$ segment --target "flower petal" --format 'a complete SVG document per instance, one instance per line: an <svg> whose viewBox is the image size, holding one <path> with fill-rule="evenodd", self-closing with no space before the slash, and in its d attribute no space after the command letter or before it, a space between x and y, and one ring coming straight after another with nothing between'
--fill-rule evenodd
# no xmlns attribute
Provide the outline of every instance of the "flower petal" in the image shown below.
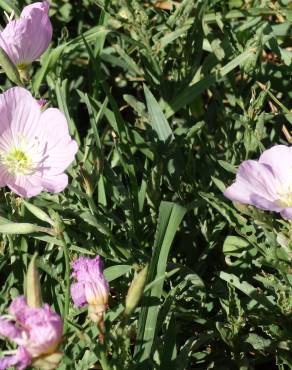
<svg viewBox="0 0 292 370"><path fill-rule="evenodd" d="M291 220L292 218L292 207L287 207L289 208L284 208L281 212L281 216L286 219Z"/></svg>
<svg viewBox="0 0 292 370"><path fill-rule="evenodd" d="M28 330L28 339L25 345L26 348L33 357L37 357L43 354L47 354L55 352L58 348L61 341L63 327L61 319L59 315L52 311L48 305L44 305L43 307L39 308L32 308L28 307L27 315L23 324Z"/></svg>
<svg viewBox="0 0 292 370"><path fill-rule="evenodd" d="M48 1L44 1L42 2L36 2L26 6L23 9L20 16L21 18L26 17L32 17L37 9L38 12L39 11L43 12L44 14L48 15L49 8L49 4Z"/></svg>
<svg viewBox="0 0 292 370"><path fill-rule="evenodd" d="M260 198L254 198L255 195L257 195L264 199L273 203L278 197L276 191L276 182L273 174L270 168L264 164L261 164L256 161L251 160L247 160L240 165L236 176L236 180L234 184L229 187L225 190L224 195L231 200L246 204L256 205L254 201Z"/></svg>
<svg viewBox="0 0 292 370"><path fill-rule="evenodd" d="M15 298L14 298L11 303L8 310L9 314L15 316L18 322L24 322L26 315L27 311L27 307L26 300L24 296L19 296Z"/></svg>
<svg viewBox="0 0 292 370"><path fill-rule="evenodd" d="M5 319L1 319L0 317L0 336L5 337L11 340L15 340L17 338L21 336L21 330L18 328L16 326L14 322Z"/></svg>
<svg viewBox="0 0 292 370"><path fill-rule="evenodd" d="M20 87L14 87L7 90L2 94L0 94L0 112L1 118L0 133L1 137L0 141L2 142L2 138L3 134L9 134L9 136L17 145L25 137L29 139L41 134L41 132L38 124L41 114L41 110L39 105L27 89ZM7 138L6 142L9 143Z"/></svg>
<svg viewBox="0 0 292 370"><path fill-rule="evenodd" d="M26 350L24 347L19 347L15 355L11 356L6 356L0 359L0 370L5 370L15 365L18 370L23 370L27 368L30 364L32 359L30 355Z"/></svg>
<svg viewBox="0 0 292 370"><path fill-rule="evenodd" d="M9 313L15 316L21 331L21 336L15 338L15 342L20 346L24 346L31 356L36 357L40 356L42 354L47 354L52 353L58 349L62 336L63 326L62 321L59 315L51 310L49 306L46 304L42 307L38 308L34 308L27 305L26 300L23 296L14 299L9 308Z"/></svg>
<svg viewBox="0 0 292 370"><path fill-rule="evenodd" d="M38 184L44 189L50 192L54 193L58 193L64 190L68 184L68 177L66 174L52 175L51 176L47 174L47 170L44 174L44 175L40 174L36 174L32 176L31 181L31 183L35 184L36 188Z"/></svg>
<svg viewBox="0 0 292 370"><path fill-rule="evenodd" d="M87 304L87 299L86 301L84 285L83 283L76 282L78 283L73 283L70 288L71 294L72 299L75 305L81 307Z"/></svg>
<svg viewBox="0 0 292 370"><path fill-rule="evenodd" d="M292 184L292 148L284 145L277 145L263 152L259 159L259 163L261 163L270 166L275 176L280 183Z"/></svg>
<svg viewBox="0 0 292 370"><path fill-rule="evenodd" d="M276 201L274 202L268 200L260 195L256 194L252 194L250 197L251 201L251 204L257 207L258 208L265 210L279 212L284 208L280 206L279 206Z"/></svg>
<svg viewBox="0 0 292 370"><path fill-rule="evenodd" d="M42 3L36 3L26 7L22 11L20 19L14 20L8 23L4 29L0 34L0 45L6 52L15 65L29 64L40 57L48 47L52 37L52 26L48 14L48 5L47 1Z"/></svg>
<svg viewBox="0 0 292 370"><path fill-rule="evenodd" d="M57 175L63 172L73 161L76 154L78 150L78 146L76 141L72 140L69 134L68 125L67 121L63 113L59 110L55 108L50 108L41 114L40 125L47 135L48 141L47 150L48 156L43 165L48 175Z"/></svg>
<svg viewBox="0 0 292 370"><path fill-rule="evenodd" d="M42 183L34 182L32 180L29 176L11 176L9 180L8 182L7 180L7 186L15 193L22 197L29 198L30 198L39 194L43 189Z"/></svg>

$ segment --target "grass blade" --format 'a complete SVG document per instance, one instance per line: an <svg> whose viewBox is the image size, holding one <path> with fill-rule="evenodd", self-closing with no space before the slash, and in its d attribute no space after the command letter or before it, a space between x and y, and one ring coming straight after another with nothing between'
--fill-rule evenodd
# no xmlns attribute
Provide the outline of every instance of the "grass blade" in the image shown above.
<svg viewBox="0 0 292 370"><path fill-rule="evenodd" d="M155 98L146 85L144 85L144 92L146 100L150 123L153 129L157 134L159 139L162 141L166 141L169 137L173 138L173 134L168 122L163 113L161 108Z"/></svg>
<svg viewBox="0 0 292 370"><path fill-rule="evenodd" d="M163 201L160 206L158 220L158 224L155 239L153 255L149 270L149 281L151 281L165 273L170 248L177 230L185 214L186 209L174 203ZM138 338L135 353L141 355L140 361L146 360L149 356L151 352L153 343L155 336L155 329L159 310L159 306L142 307L138 328ZM160 299L163 289L164 279L163 279L154 285L150 292L149 297Z"/></svg>

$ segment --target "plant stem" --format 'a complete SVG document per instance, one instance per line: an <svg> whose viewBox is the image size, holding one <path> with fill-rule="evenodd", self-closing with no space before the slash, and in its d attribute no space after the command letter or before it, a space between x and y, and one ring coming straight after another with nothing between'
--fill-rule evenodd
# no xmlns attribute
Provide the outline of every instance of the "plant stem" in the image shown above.
<svg viewBox="0 0 292 370"><path fill-rule="evenodd" d="M68 324L69 304L70 296L70 266L69 253L66 241L65 241L63 233L62 232L61 237L62 245L63 249L65 264L65 299L63 311L64 330L64 334L67 332Z"/></svg>
<svg viewBox="0 0 292 370"><path fill-rule="evenodd" d="M101 351L100 350L100 355L99 359L101 366L103 370L109 370L111 369L109 364L108 361L105 351L105 347L103 344Z"/></svg>
<svg viewBox="0 0 292 370"><path fill-rule="evenodd" d="M100 319L98 323L99 334L100 352L99 360L103 370L110 370L110 366L107 357L106 352L105 335L106 333L104 319L104 313L102 313Z"/></svg>

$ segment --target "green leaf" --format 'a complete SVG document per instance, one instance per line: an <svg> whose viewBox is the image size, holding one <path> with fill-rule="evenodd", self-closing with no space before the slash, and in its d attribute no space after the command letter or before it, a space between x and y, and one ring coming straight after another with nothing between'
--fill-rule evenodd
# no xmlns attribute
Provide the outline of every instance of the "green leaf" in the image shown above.
<svg viewBox="0 0 292 370"><path fill-rule="evenodd" d="M131 271L132 267L132 265L116 265L107 268L104 270L104 274L107 281L110 282L126 274Z"/></svg>
<svg viewBox="0 0 292 370"><path fill-rule="evenodd" d="M172 138L173 140L173 134L168 122L163 113L161 108L151 92L150 91L146 85L144 85L144 92L146 100L150 123L153 129L157 134L159 139L162 141L166 141L167 139Z"/></svg>
<svg viewBox="0 0 292 370"><path fill-rule="evenodd" d="M245 339L247 343L251 344L255 350L265 350L269 348L272 343L273 342L269 339L266 339L254 333L249 333L246 339Z"/></svg>
<svg viewBox="0 0 292 370"><path fill-rule="evenodd" d="M90 225L94 227L100 232L105 235L110 236L112 236L111 230L105 225L97 219L94 215L89 212L82 212L80 215L81 218Z"/></svg>
<svg viewBox="0 0 292 370"><path fill-rule="evenodd" d="M54 221L42 210L34 205L28 202L29 201L22 200L22 201L25 206L34 216L43 221L48 223L53 226L54 225Z"/></svg>
<svg viewBox="0 0 292 370"><path fill-rule="evenodd" d="M165 202L163 201L160 206L159 210L158 223L155 238L153 256L149 268L149 282L162 275L165 274L168 256L172 242L179 226L186 212L186 209L172 202ZM155 329L159 310L159 306L146 307L142 307L140 318L138 324L138 330L137 343L135 349L135 353L141 356L140 360L142 361L149 358L156 333L155 334ZM160 299L163 291L163 287L164 279L153 286L148 296L152 298Z"/></svg>
<svg viewBox="0 0 292 370"><path fill-rule="evenodd" d="M248 296L256 301L269 310L273 309L271 310L277 311L277 308L275 304L271 298L259 293L256 288L252 286L252 285L245 281L240 281L240 280L237 276L233 274L229 274L225 272L221 271L219 275L222 280L224 280L234 286L234 287L238 289Z"/></svg>
<svg viewBox="0 0 292 370"><path fill-rule="evenodd" d="M37 72L33 79L32 84L34 92L37 94L39 90L41 84L43 80L49 71L56 65L60 58L63 53L68 53L73 51L79 47L84 47L84 38L88 44L89 43L94 42L98 36L107 34L111 31L103 26L95 26L90 29L74 39L73 39L66 43L64 43L51 50L48 50L42 58L42 66Z"/></svg>
<svg viewBox="0 0 292 370"><path fill-rule="evenodd" d="M15 1L9 0L0 0L0 7L5 11L9 13L15 12L14 13L19 16L20 12L18 8L14 3L15 3Z"/></svg>
<svg viewBox="0 0 292 370"><path fill-rule="evenodd" d="M236 174L237 171L235 166L227 162L222 160L218 160L218 164L227 171L231 173Z"/></svg>
<svg viewBox="0 0 292 370"><path fill-rule="evenodd" d="M225 240L223 246L223 253L227 255L232 255L237 256L248 248L250 245L245 239L235 236L228 236Z"/></svg>
<svg viewBox="0 0 292 370"><path fill-rule="evenodd" d="M0 47L0 64L5 73L10 80L16 84L20 86L22 86L22 84L19 73L16 67L12 62L6 52Z"/></svg>
<svg viewBox="0 0 292 370"><path fill-rule="evenodd" d="M41 59L42 63L41 67L39 68L37 72L34 76L32 80L32 86L35 94L38 94L41 84L46 75L49 71L57 62L60 58L66 46L66 44L61 44L63 45L60 45L54 49L48 49Z"/></svg>
<svg viewBox="0 0 292 370"><path fill-rule="evenodd" d="M199 81L190 86L186 87L183 91L178 92L177 96L169 103L165 103L165 113L166 119L170 117L179 110L185 107L193 101L197 96L201 94L206 90L213 85L223 77L232 71L237 67L245 62L253 53L250 49L242 53L224 66L218 72L211 75L204 77Z"/></svg>

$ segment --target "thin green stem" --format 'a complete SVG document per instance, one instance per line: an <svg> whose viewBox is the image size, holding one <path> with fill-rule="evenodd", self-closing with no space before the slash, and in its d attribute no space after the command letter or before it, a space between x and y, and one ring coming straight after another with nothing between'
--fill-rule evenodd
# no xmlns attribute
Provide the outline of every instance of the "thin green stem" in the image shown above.
<svg viewBox="0 0 292 370"><path fill-rule="evenodd" d="M101 366L103 370L111 370L110 366L108 362L107 356L105 350L105 346L103 345L101 350L100 353L99 359Z"/></svg>
<svg viewBox="0 0 292 370"><path fill-rule="evenodd" d="M68 247L63 234L61 234L61 238L64 256L65 264L65 298L63 310L64 331L65 334L67 332L68 324L69 305L70 297L70 264Z"/></svg>
<svg viewBox="0 0 292 370"><path fill-rule="evenodd" d="M109 364L108 359L106 353L106 346L105 342L106 334L104 319L104 313L102 313L100 319L98 323L99 335L99 342L100 346L99 359L101 366L103 370L110 370L111 368Z"/></svg>

